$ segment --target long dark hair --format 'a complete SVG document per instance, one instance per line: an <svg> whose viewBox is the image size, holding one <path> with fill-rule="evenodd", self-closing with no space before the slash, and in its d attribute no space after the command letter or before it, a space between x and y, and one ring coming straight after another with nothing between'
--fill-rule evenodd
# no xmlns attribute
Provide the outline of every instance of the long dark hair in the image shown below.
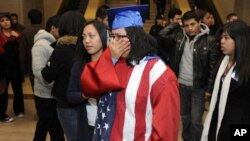
<svg viewBox="0 0 250 141"><path fill-rule="evenodd" d="M223 28L223 32L227 32L232 39L234 40L235 44L235 48L234 59L236 63L236 67L235 68L236 74L238 77L239 83L246 82L248 82L250 77L250 64L249 66L250 58L250 34L248 25L244 22L240 20L239 21L231 22L227 23Z"/></svg>
<svg viewBox="0 0 250 141"><path fill-rule="evenodd" d="M76 60L80 60L82 64L83 67L84 65L84 64L91 61L91 56L84 47L83 43L83 39L82 35L84 28L88 25L92 24L96 29L100 37L102 44L103 50L105 50L107 46L107 32L108 32L106 28L106 26L105 24L101 22L96 20L91 20L93 21L90 21L86 23L85 24L81 30L81 31L78 36L76 50L75 58Z"/></svg>
<svg viewBox="0 0 250 141"><path fill-rule="evenodd" d="M150 56L158 54L157 53L157 41L152 36L148 34L140 27L126 27L125 29L130 40L131 45L131 49L130 52L126 58L126 63L131 66L135 64L133 63L139 64L139 61L146 56Z"/></svg>

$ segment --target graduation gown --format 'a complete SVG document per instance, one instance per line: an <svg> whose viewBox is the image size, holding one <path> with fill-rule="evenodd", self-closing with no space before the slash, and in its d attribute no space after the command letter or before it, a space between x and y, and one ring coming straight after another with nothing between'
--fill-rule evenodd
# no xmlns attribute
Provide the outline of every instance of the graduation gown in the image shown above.
<svg viewBox="0 0 250 141"><path fill-rule="evenodd" d="M101 128L110 129L111 134L109 139L103 139L112 141L133 140L137 141L142 140L157 141L155 140L176 141L178 137L178 132L180 112L180 101L178 87L178 83L176 77L170 68L163 63L164 62L157 57L153 57L147 56L142 59L139 64L132 66L128 66L123 58L120 58L115 65L112 62L110 50L106 49L98 61L94 62L91 62L85 66L84 70L81 76L81 85L84 95L92 97L99 97L104 93L115 91L117 94L115 108L115 114L111 128L108 124L103 127L98 127ZM109 116L106 112L103 117ZM102 112L97 114L103 114Z"/></svg>

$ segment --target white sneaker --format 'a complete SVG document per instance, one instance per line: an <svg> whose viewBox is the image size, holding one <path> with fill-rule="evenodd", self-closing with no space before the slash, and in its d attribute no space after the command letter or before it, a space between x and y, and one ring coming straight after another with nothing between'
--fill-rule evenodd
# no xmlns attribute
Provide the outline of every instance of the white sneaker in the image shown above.
<svg viewBox="0 0 250 141"><path fill-rule="evenodd" d="M19 118L23 118L24 116L24 114L22 113L20 113L16 116Z"/></svg>
<svg viewBox="0 0 250 141"><path fill-rule="evenodd" d="M13 118L8 116L8 118L7 116L4 120L0 120L0 122L5 123L9 123L14 121L14 119Z"/></svg>

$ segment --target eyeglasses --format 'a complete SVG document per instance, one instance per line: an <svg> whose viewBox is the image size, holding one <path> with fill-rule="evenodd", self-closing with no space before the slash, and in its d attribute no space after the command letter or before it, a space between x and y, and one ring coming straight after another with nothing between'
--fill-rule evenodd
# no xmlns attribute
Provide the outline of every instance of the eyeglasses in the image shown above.
<svg viewBox="0 0 250 141"><path fill-rule="evenodd" d="M114 38L118 39L125 38L129 38L129 36L127 35L123 35L113 34L108 35L110 36L108 37L112 38L116 39Z"/></svg>

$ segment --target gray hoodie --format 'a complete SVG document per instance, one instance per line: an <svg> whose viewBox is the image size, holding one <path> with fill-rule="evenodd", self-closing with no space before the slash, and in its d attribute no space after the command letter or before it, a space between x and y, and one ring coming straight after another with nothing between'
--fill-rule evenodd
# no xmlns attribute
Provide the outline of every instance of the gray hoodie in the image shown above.
<svg viewBox="0 0 250 141"><path fill-rule="evenodd" d="M187 86L193 86L193 56L194 44L198 39L199 41L199 37L203 36L205 34L209 34L209 29L205 24L201 23L201 32L195 36L193 40L190 41L187 35L183 29L183 31L185 36L183 37L188 39L186 40L183 53L180 63L179 70L179 75L178 77L179 83L183 84Z"/></svg>
<svg viewBox="0 0 250 141"><path fill-rule="evenodd" d="M46 31L42 29L41 31L40 29L34 37L34 44L32 48L32 70L35 77L34 84L34 95L43 98L54 98L51 94L52 86L53 88L53 83L47 83L43 78L41 72L47 63L54 49L50 45L57 40L55 38L53 35Z"/></svg>

